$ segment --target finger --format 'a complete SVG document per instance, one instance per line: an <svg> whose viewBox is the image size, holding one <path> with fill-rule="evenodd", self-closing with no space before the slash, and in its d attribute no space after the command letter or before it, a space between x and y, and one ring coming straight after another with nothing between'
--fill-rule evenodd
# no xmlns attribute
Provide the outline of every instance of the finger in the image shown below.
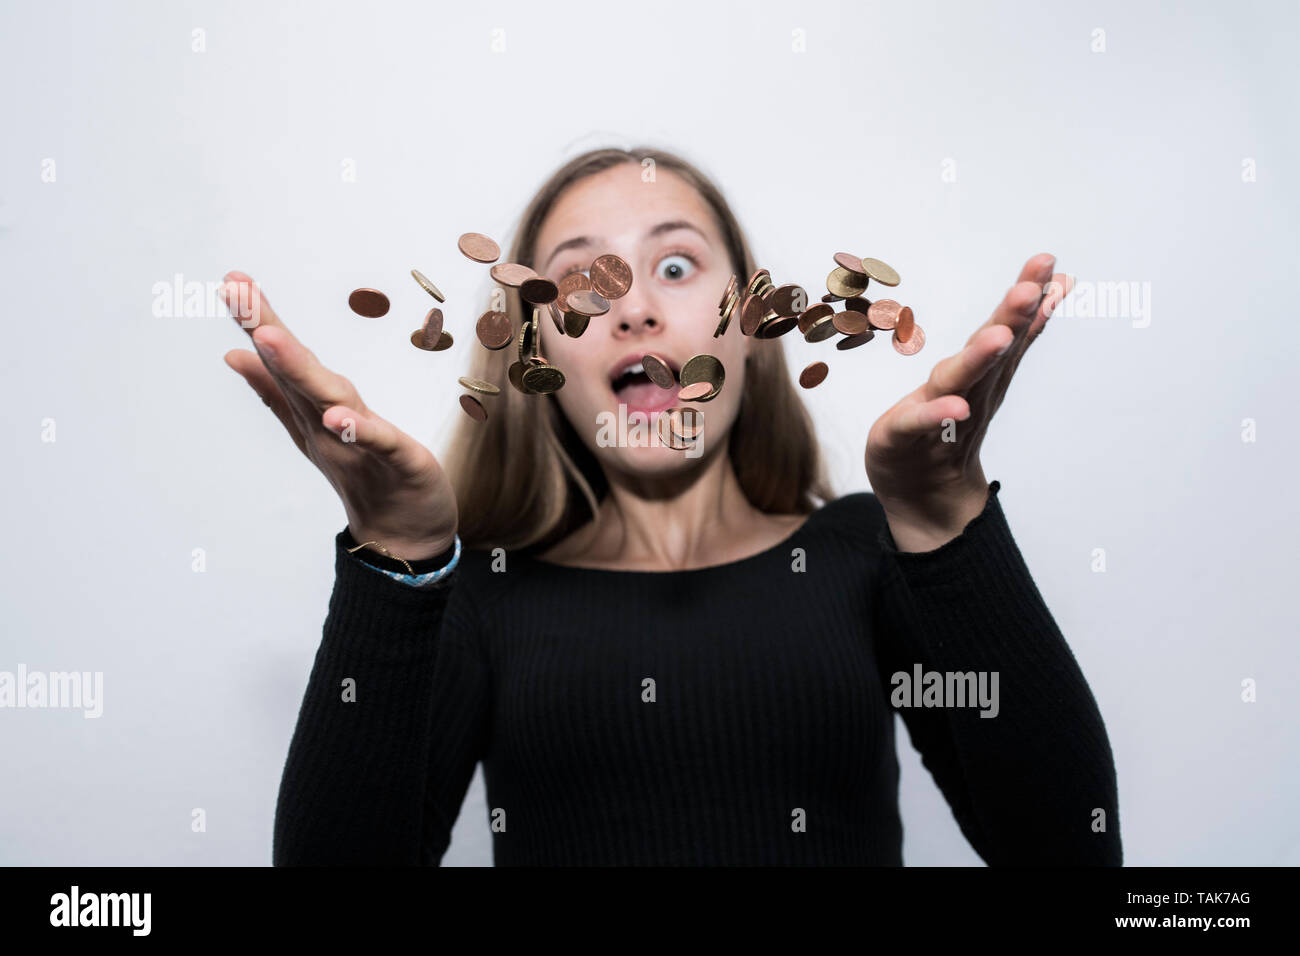
<svg viewBox="0 0 1300 956"><path fill-rule="evenodd" d="M305 438L302 426L281 390L256 354L247 350L231 350L224 357L228 366L241 375L252 389L273 412L302 452L306 454Z"/></svg>
<svg viewBox="0 0 1300 956"><path fill-rule="evenodd" d="M415 450L414 440L382 418L371 413L364 413L346 405L334 405L321 415L322 426L347 444L352 444L401 471L411 473L416 467L411 453Z"/></svg>
<svg viewBox="0 0 1300 956"><path fill-rule="evenodd" d="M274 310L257 283L243 272L233 271L226 274L219 293L232 315L251 337L256 329L264 325L278 328L295 341L298 341Z"/></svg>
<svg viewBox="0 0 1300 956"><path fill-rule="evenodd" d="M347 379L323 366L311 352L284 329L264 325L253 331L254 342L269 368L283 387L287 387L286 395L290 401L296 401L309 419L318 421L320 414L333 405L344 404L364 410L364 405L352 384Z"/></svg>
<svg viewBox="0 0 1300 956"><path fill-rule="evenodd" d="M927 401L904 405L890 420L890 427L885 437L885 444L889 445L924 436L932 436L947 420L964 421L970 417L971 411L967 400L957 395L946 395Z"/></svg>
<svg viewBox="0 0 1300 956"><path fill-rule="evenodd" d="M1014 340L1014 334L1002 327L979 329L961 351L940 361L936 364L922 390L923 399L927 401L946 395L953 394L965 396L968 390L989 373L1009 350Z"/></svg>
<svg viewBox="0 0 1300 956"><path fill-rule="evenodd" d="M1031 294L1025 290L1032 284L1038 302L1044 298L1046 285L1051 281L1055 257L1048 253L1043 253L1032 257L1027 261L1021 271L1016 283L1004 298L1003 302L990 318L967 340L967 345L984 329L996 324L1008 324L1020 335L1019 325L1009 321L1010 316L1017 310L1013 307L1009 312L1007 299L1015 293L1018 301ZM1022 291L1016 293L1017 288Z"/></svg>

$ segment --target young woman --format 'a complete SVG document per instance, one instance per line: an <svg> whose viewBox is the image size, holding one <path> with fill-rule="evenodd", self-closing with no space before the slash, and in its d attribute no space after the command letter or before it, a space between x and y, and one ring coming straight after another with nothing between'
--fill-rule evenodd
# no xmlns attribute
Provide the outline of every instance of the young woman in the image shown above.
<svg viewBox="0 0 1300 956"><path fill-rule="evenodd" d="M444 469L427 448L370 410L349 381L321 365L254 289L260 320L247 328L256 350L225 355L341 495L349 524L336 537L336 585L284 772L274 825L274 864L439 864L476 763L483 761L496 864L902 864L894 715L898 712L971 844L988 864L1120 864L1115 770L1106 731L1088 685L1030 576L978 457L983 436L1024 353L1067 288L1050 255L1033 256L987 322L874 423L866 437L865 466L872 490L835 497L825 482L810 421L791 382L780 341L743 335L736 320L716 339L719 296L733 274L743 283L756 269L743 233L719 191L693 166L663 151L606 149L579 156L556 172L525 211L507 258L555 281L609 253L632 265L633 286L576 339L543 320L538 351L566 377L558 392L525 395L507 382L515 347L490 352L476 342L473 375L498 385L484 422L463 419ZM675 369L702 352L722 361L725 384L701 409L705 428L688 454L657 442L616 444L600 438L610 414L670 408L677 393L619 374L649 352ZM513 289L506 296L515 334L531 313ZM227 293L250 277L230 272Z"/></svg>

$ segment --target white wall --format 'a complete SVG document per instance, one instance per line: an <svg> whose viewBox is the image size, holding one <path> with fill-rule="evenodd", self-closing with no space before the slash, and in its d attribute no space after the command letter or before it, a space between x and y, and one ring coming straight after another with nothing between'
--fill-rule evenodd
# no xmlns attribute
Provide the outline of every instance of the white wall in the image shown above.
<svg viewBox="0 0 1300 956"><path fill-rule="evenodd" d="M1048 250L1082 280L1150 284L1150 318L1056 318L1020 368L982 456L1035 578L1093 686L1116 752L1128 864L1300 864L1297 793L1294 362L1300 337L1288 287L1297 259L1296 7L1288 3L789 3L127 3L5 2L0 14L0 251L7 346L2 352L5 533L0 669L103 671L104 716L92 721L71 710L0 710L0 864L267 864L278 780L333 582L332 537L346 522L337 498L221 356L246 338L227 316L155 318L153 284L247 270L321 360L354 379L371 405L439 450L453 422L468 349L439 378L405 339L429 303L406 272L421 267L448 293L448 328L467 346L487 293L486 271L455 252L455 237L473 229L505 241L525 200L559 162L592 146L654 144L681 151L718 179L773 274L815 286L841 248L891 261L929 339L920 357L832 352L830 379L808 394L840 492L866 489L861 453L870 422L981 324L1031 254ZM908 864L978 864L899 725ZM470 791L446 864L491 863L480 775ZM391 318L367 323L346 310L346 292L363 284L390 291ZM795 370L827 350L786 337ZM207 833L190 832L190 808L207 810ZM1258 702L1240 701L1242 679L1258 681ZM1105 548L1108 571L1091 571L1092 549ZM207 572L191 571L192 549L206 549ZM355 161L356 183L341 182L344 158ZM41 441L43 420L55 420L57 442ZM1242 442L1245 418L1257 422L1257 442Z"/></svg>

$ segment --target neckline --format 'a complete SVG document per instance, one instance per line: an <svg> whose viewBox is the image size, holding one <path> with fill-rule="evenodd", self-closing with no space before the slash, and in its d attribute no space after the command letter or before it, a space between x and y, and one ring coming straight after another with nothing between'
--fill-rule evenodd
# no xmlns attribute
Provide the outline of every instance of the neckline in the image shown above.
<svg viewBox="0 0 1300 956"><path fill-rule="evenodd" d="M527 553L520 555L527 561L535 565L564 572L575 572L595 575L667 578L731 570L762 561L777 552L786 548L807 530L809 526L825 509L824 503L811 513L787 536L770 547L751 555L728 562L692 568L661 570L607 568L567 565L546 561Z"/></svg>

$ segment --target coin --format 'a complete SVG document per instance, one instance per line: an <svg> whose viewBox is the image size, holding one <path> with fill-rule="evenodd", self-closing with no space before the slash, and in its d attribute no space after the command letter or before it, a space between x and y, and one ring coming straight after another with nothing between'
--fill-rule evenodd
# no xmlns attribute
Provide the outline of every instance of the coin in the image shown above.
<svg viewBox="0 0 1300 956"><path fill-rule="evenodd" d="M760 296L754 295L748 295L741 309L740 326L743 335L753 335L769 311Z"/></svg>
<svg viewBox="0 0 1300 956"><path fill-rule="evenodd" d="M920 325L914 324L911 336L905 341L900 341L897 332L894 333L892 343L896 351L905 356L914 355L922 349L925 343L925 335Z"/></svg>
<svg viewBox="0 0 1300 956"><path fill-rule="evenodd" d="M563 313L564 329L565 334L574 338L580 337L585 331L590 321L590 317L580 313L571 311L567 311Z"/></svg>
<svg viewBox="0 0 1300 956"><path fill-rule="evenodd" d="M521 380L529 390L541 394L555 392L565 384L565 377L559 369L548 364L541 363L533 365L525 370L521 376Z"/></svg>
<svg viewBox="0 0 1300 956"><path fill-rule="evenodd" d="M500 249L497 243L487 236L476 233L465 233L458 239L458 248L465 256L474 261L482 263L494 263L500 256Z"/></svg>
<svg viewBox="0 0 1300 956"><path fill-rule="evenodd" d="M547 308L553 323L557 330L561 335L566 334L563 314L555 300L547 303Z"/></svg>
<svg viewBox="0 0 1300 956"><path fill-rule="evenodd" d="M439 290L421 273L417 269L412 269L410 273L421 287L438 301L441 303L445 302L445 298Z"/></svg>
<svg viewBox="0 0 1300 956"><path fill-rule="evenodd" d="M837 266L828 276L826 282L826 287L829 293L837 296L846 297L858 295L867 289L868 281L867 277Z"/></svg>
<svg viewBox="0 0 1300 956"><path fill-rule="evenodd" d="M740 297L738 293L733 293L722 310L720 320L715 329L714 336L715 338L723 335L728 327L732 317L735 313Z"/></svg>
<svg viewBox="0 0 1300 956"><path fill-rule="evenodd" d="M549 279L538 276L534 276L523 281L519 287L519 292L522 299L530 304L543 305L555 301L558 291L556 285Z"/></svg>
<svg viewBox="0 0 1300 956"><path fill-rule="evenodd" d="M820 298L823 303L831 303L839 301L845 301L845 296L838 296L831 293L828 293Z"/></svg>
<svg viewBox="0 0 1300 956"><path fill-rule="evenodd" d="M713 389L712 383L705 381L700 381L684 387L679 391L677 398L683 401L698 401L704 396L709 395Z"/></svg>
<svg viewBox="0 0 1300 956"><path fill-rule="evenodd" d="M487 412L479 401L471 395L461 395L459 400L462 408L472 419L481 422L487 420Z"/></svg>
<svg viewBox="0 0 1300 956"><path fill-rule="evenodd" d="M566 303L569 310L588 316L597 316L606 314L610 308L610 302L597 292L593 290L571 292Z"/></svg>
<svg viewBox="0 0 1300 956"><path fill-rule="evenodd" d="M891 330L897 326L899 313L902 307L897 301L890 299L881 299L875 301L868 310L868 318L871 325L878 330Z"/></svg>
<svg viewBox="0 0 1300 956"><path fill-rule="evenodd" d="M862 270L873 280L882 285L889 286L897 286L901 280L898 273L889 265L877 259L871 258L862 258Z"/></svg>
<svg viewBox="0 0 1300 956"><path fill-rule="evenodd" d="M570 293L576 291L589 291L592 287L589 278L581 272L570 272L557 282L557 304L563 310L567 310L567 298Z"/></svg>
<svg viewBox="0 0 1300 956"><path fill-rule="evenodd" d="M817 321L834 314L834 308L828 303L819 303L809 308L799 316L798 324L800 332L806 335L807 331Z"/></svg>
<svg viewBox="0 0 1300 956"><path fill-rule="evenodd" d="M716 357L706 354L699 354L688 360L682 367L679 377L680 383L685 386L700 382L708 382L712 387L710 393L696 400L701 402L708 401L715 397L725 381L725 370L722 364Z"/></svg>
<svg viewBox="0 0 1300 956"><path fill-rule="evenodd" d="M424 347L430 350L435 348L443 330L444 319L442 311L434 306L426 315L422 328Z"/></svg>
<svg viewBox="0 0 1300 956"><path fill-rule="evenodd" d="M807 308L807 294L805 290L796 284L788 283L775 288L767 302L768 307L780 317L794 317Z"/></svg>
<svg viewBox="0 0 1300 956"><path fill-rule="evenodd" d="M589 270L592 289L607 299L617 299L626 294L632 286L633 277L631 268L626 261L616 255L608 254L597 257L592 263Z"/></svg>
<svg viewBox="0 0 1300 956"><path fill-rule="evenodd" d="M423 329L416 329L410 333L410 341L412 345L419 349L427 351L436 351L437 349L433 346L425 344L424 333Z"/></svg>
<svg viewBox="0 0 1300 956"><path fill-rule="evenodd" d="M534 270L526 266L515 263L499 263L491 267L490 274L493 279L502 285L518 288L524 282L537 275Z"/></svg>
<svg viewBox="0 0 1300 956"><path fill-rule="evenodd" d="M646 374L654 384L664 389L671 389L677 384L675 375L667 363L656 355L649 353L643 356L642 363Z"/></svg>
<svg viewBox="0 0 1300 956"><path fill-rule="evenodd" d="M488 395L495 395L499 394L500 390L495 384L481 379L463 376L458 378L458 382L463 386L473 391Z"/></svg>
<svg viewBox="0 0 1300 956"><path fill-rule="evenodd" d="M719 301L718 308L720 313L733 293L737 291L738 279L737 275L733 274L727 284Z"/></svg>
<svg viewBox="0 0 1300 956"><path fill-rule="evenodd" d="M837 350L847 350L861 346L872 340L874 336L874 330L868 329L859 335L847 336L839 340L836 344Z"/></svg>
<svg viewBox="0 0 1300 956"><path fill-rule="evenodd" d="M866 271L863 267L863 260L851 254L841 252L835 254L834 260L839 266L852 273L863 276L867 275Z"/></svg>
<svg viewBox="0 0 1300 956"><path fill-rule="evenodd" d="M522 361L516 361L509 366L508 373L508 378L511 384L520 392L526 394L530 394L522 381L522 376L525 366Z"/></svg>
<svg viewBox="0 0 1300 956"><path fill-rule="evenodd" d="M845 310L833 315L833 324L837 331L850 336L861 334L871 327L867 315L862 312L854 310Z"/></svg>
<svg viewBox="0 0 1300 956"><path fill-rule="evenodd" d="M746 292L749 294L756 294L765 279L770 279L770 272L765 269L758 269L751 276L746 285Z"/></svg>
<svg viewBox="0 0 1300 956"><path fill-rule="evenodd" d="M520 332L516 340L519 360L527 364L533 353L534 347L534 319L522 321Z"/></svg>
<svg viewBox="0 0 1300 956"><path fill-rule="evenodd" d="M824 362L818 361L810 364L804 368L799 377L799 384L806 389L812 388L824 381L828 373L828 365Z"/></svg>
<svg viewBox="0 0 1300 956"><path fill-rule="evenodd" d="M366 288L358 288L351 293L348 300L349 307L355 313L361 316L371 318L381 317L389 312L390 304L388 297L383 293L377 290Z"/></svg>
<svg viewBox="0 0 1300 956"><path fill-rule="evenodd" d="M670 423L670 430L679 439L690 441L698 437L703 425L703 415L699 409L691 407L674 407L666 413Z"/></svg>
<svg viewBox="0 0 1300 956"><path fill-rule="evenodd" d="M898 316L898 321L895 330L895 335L901 343L908 341L913 332L915 325L914 315L913 310L909 307L905 306L900 309Z"/></svg>
<svg viewBox="0 0 1300 956"><path fill-rule="evenodd" d="M444 329L439 336L437 344L433 347L432 351L442 351L450 348L453 343L453 336Z"/></svg>
<svg viewBox="0 0 1300 956"><path fill-rule="evenodd" d="M858 296L854 296L843 299L844 304L843 308L847 311L858 311L866 315L872 303L864 297Z"/></svg>
<svg viewBox="0 0 1300 956"><path fill-rule="evenodd" d="M655 428L661 444L672 450L686 450L692 447L694 443L680 438L672 433L672 420L670 415L666 413L660 413L656 418Z"/></svg>
<svg viewBox="0 0 1300 956"><path fill-rule="evenodd" d="M809 326L804 333L805 341L812 343L823 341L835 335L837 331L834 324L835 314L833 313L819 318Z"/></svg>
<svg viewBox="0 0 1300 956"><path fill-rule="evenodd" d="M753 337L761 339L772 339L777 338L797 327L798 319L793 316L774 316L764 320L755 332Z"/></svg>

